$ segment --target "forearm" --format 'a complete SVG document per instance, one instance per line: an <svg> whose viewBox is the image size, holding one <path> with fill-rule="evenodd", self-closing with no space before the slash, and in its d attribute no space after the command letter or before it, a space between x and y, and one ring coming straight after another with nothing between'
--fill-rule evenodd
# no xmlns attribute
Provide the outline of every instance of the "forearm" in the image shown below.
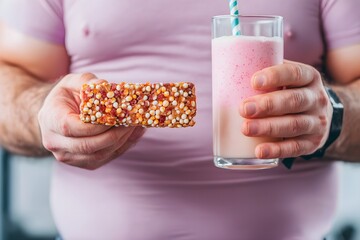
<svg viewBox="0 0 360 240"><path fill-rule="evenodd" d="M42 145L40 132L37 119L37 114L45 98L53 85L41 81L32 76L20 68L1 63L0 64L0 104L1 108L0 119L0 145L14 153L32 156L40 156L49 154Z"/></svg>
<svg viewBox="0 0 360 240"><path fill-rule="evenodd" d="M360 79L349 84L341 86L334 86L332 87L339 97L344 105L344 109L343 124L340 136L338 138L328 149L325 156L333 159L354 162L360 162L360 127L359 123L360 117Z"/></svg>

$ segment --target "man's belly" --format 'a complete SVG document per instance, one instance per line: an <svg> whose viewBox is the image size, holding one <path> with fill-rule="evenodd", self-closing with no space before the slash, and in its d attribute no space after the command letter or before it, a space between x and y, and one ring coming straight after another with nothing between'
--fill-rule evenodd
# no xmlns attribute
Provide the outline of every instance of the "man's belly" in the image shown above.
<svg viewBox="0 0 360 240"><path fill-rule="evenodd" d="M335 209L337 196L337 170L335 164L314 163L300 164L293 170L289 171L282 167L264 171L233 171L218 169L212 166L212 162L199 162L192 168L178 168L174 166L158 166L144 165L125 159L118 159L96 171L87 171L57 163L55 165L52 186L52 208L56 224L64 239L152 240L171 239L197 240L208 239L244 240L273 239L279 240L304 239L320 239L329 229Z"/></svg>

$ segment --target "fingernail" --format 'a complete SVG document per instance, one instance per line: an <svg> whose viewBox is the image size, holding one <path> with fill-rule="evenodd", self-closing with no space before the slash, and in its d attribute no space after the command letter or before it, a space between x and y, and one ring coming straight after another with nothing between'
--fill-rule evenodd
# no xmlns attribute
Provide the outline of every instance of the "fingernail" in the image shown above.
<svg viewBox="0 0 360 240"><path fill-rule="evenodd" d="M258 132L258 127L256 123L253 123L249 124L249 131L251 135L256 135Z"/></svg>
<svg viewBox="0 0 360 240"><path fill-rule="evenodd" d="M244 108L246 117L247 116L251 116L255 114L256 112L256 105L254 103L250 102L246 103L245 102Z"/></svg>
<svg viewBox="0 0 360 240"><path fill-rule="evenodd" d="M265 80L265 76L261 74L260 75L256 75L254 78L253 83L253 87L256 88L262 88L264 84Z"/></svg>
<svg viewBox="0 0 360 240"><path fill-rule="evenodd" d="M244 123L243 127L243 131L245 135L249 136L253 136L257 134L258 132L258 127L256 123L246 122L248 123Z"/></svg>
<svg viewBox="0 0 360 240"><path fill-rule="evenodd" d="M267 147L264 147L260 148L256 148L256 152L255 155L262 159L268 158L270 154L270 152L268 148Z"/></svg>

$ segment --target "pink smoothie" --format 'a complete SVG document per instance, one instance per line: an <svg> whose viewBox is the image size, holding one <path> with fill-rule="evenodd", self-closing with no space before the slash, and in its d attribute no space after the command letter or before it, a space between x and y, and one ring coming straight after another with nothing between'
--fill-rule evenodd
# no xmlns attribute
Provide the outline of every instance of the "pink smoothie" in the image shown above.
<svg viewBox="0 0 360 240"><path fill-rule="evenodd" d="M212 57L213 91L213 110L214 132L213 136L214 148L214 155L225 158L255 158L255 148L257 144L269 141L273 139L248 137L242 135L241 130L243 119L239 114L239 105L242 100L251 96L263 93L258 91L253 90L250 83L251 78L254 73L264 68L274 65L283 63L283 45L281 37L262 37L240 36L226 36L212 39Z"/></svg>

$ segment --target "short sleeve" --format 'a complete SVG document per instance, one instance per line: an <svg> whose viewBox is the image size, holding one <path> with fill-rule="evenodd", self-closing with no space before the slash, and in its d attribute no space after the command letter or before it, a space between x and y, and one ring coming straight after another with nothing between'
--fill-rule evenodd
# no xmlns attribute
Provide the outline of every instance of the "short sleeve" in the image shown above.
<svg viewBox="0 0 360 240"><path fill-rule="evenodd" d="M0 14L1 20L10 26L29 36L42 40L58 44L64 44L65 40L65 30L63 20L63 0L2 0L0 8Z"/></svg>
<svg viewBox="0 0 360 240"><path fill-rule="evenodd" d="M359 12L360 8L360 0L322 0L321 6L322 10L322 16L324 36L328 49L333 49L349 45L356 44L360 44L360 16Z"/></svg>

